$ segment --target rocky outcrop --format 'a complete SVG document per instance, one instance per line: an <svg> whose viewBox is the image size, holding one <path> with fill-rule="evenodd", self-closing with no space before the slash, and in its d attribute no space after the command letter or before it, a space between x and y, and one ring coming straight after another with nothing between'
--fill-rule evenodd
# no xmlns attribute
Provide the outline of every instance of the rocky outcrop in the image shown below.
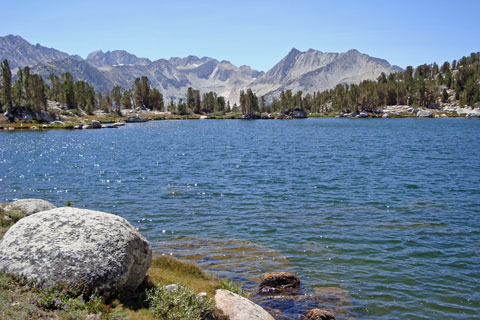
<svg viewBox="0 0 480 320"><path fill-rule="evenodd" d="M336 320L336 319L332 313L326 310L320 309L312 309L307 311L302 314L301 320Z"/></svg>
<svg viewBox="0 0 480 320"><path fill-rule="evenodd" d="M48 111L43 110L36 112L28 108L16 108L13 114L7 112L4 114L8 117L10 121L13 121L15 117L16 118L20 120L27 121L31 121L33 120L39 122L44 122L49 123L56 120L56 115L54 112Z"/></svg>
<svg viewBox="0 0 480 320"><path fill-rule="evenodd" d="M230 320L274 320L274 318L266 311L261 307L253 302L241 296L224 289L217 289L215 295L214 299L217 308L222 311L223 314L229 317Z"/></svg>
<svg viewBox="0 0 480 320"><path fill-rule="evenodd" d="M433 112L428 110L419 110L417 113L417 117L425 118L429 118L433 117Z"/></svg>
<svg viewBox="0 0 480 320"><path fill-rule="evenodd" d="M290 292L294 292L299 290L300 286L300 281L299 277L295 274L288 272L269 272L271 273L266 273L261 277L259 285L258 293L271 293Z"/></svg>
<svg viewBox="0 0 480 320"><path fill-rule="evenodd" d="M102 124L98 121L96 120L92 120L90 126L91 128L96 129L102 128Z"/></svg>
<svg viewBox="0 0 480 320"><path fill-rule="evenodd" d="M64 283L70 285L83 285L91 290L95 290L107 297L125 289L134 290L143 280L152 258L151 247L147 240L129 223L121 217L107 213L69 207L63 207L37 213L21 219L9 229L0 243L0 271L44 282L49 285Z"/></svg>
<svg viewBox="0 0 480 320"><path fill-rule="evenodd" d="M125 120L125 122L129 123L144 122L145 122L149 120L141 117L127 117Z"/></svg>
<svg viewBox="0 0 480 320"><path fill-rule="evenodd" d="M20 210L24 215L28 216L38 212L49 210L56 208L56 206L49 202L41 199L33 199L30 198L26 199L20 199L11 203L5 204L4 209L7 212L14 210Z"/></svg>

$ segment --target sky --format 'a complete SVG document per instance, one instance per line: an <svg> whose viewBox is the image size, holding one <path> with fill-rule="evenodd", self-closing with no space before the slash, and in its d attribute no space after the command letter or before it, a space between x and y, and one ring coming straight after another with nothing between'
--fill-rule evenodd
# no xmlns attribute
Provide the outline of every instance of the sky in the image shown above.
<svg viewBox="0 0 480 320"><path fill-rule="evenodd" d="M423 0L383 1L364 0L352 1L345 0L329 1L300 0L292 1L252 1L182 0L160 1L135 0L97 1L0 0L0 37L10 34L19 35L33 44L38 44L85 57L94 50L125 50L140 57L146 57L152 60L193 55L201 57L206 56L221 60L227 60L238 66L248 65L257 70L266 71L272 67L294 47L302 51L313 49L325 52L344 52L352 48L404 68L409 65L415 66L426 63L450 61L480 50L480 0L435 1Z"/></svg>

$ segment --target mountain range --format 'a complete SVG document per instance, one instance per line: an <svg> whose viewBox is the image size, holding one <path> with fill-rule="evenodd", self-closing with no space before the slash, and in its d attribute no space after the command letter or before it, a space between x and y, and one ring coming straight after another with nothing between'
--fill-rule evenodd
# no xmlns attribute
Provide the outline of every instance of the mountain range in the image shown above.
<svg viewBox="0 0 480 320"><path fill-rule="evenodd" d="M91 53L84 59L77 55L73 55L51 48L47 48L39 44L33 45L19 36L10 35L0 38L0 60L7 59L13 72L19 67L30 66L31 72L39 74L48 82L50 74L60 75L65 72L70 72L76 80L88 81L97 91L108 92L116 85L129 89L137 77L148 76L152 87L156 88L168 99L184 98L188 86L203 92L213 91L223 96L232 103L238 103L240 89L251 88L259 97L264 95L269 102L283 90L301 91L308 93L330 89L341 83L358 83L365 79L374 80L383 72L387 74L403 70L399 67L391 65L385 60L368 56L353 49L343 53L327 53L311 49L302 52L294 48L281 60L266 72L255 70L248 66L237 67L228 61L205 57L190 56L183 58L176 57L152 61L146 58L141 58L122 50L106 51L97 50Z"/></svg>

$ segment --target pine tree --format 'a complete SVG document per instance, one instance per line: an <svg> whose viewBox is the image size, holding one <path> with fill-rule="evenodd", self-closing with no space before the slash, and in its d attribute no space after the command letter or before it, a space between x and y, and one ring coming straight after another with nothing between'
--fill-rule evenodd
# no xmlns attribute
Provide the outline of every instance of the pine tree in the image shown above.
<svg viewBox="0 0 480 320"><path fill-rule="evenodd" d="M8 62L5 58L1 64L1 76L2 84L0 97L1 99L1 105L5 111L5 108L9 114L12 114L14 110L13 111L12 88L11 78L12 78L10 67Z"/></svg>
<svg viewBox="0 0 480 320"><path fill-rule="evenodd" d="M155 88L151 90L149 101L150 99L150 106L151 106L153 110L162 111L164 111L164 106L163 95Z"/></svg>
<svg viewBox="0 0 480 320"><path fill-rule="evenodd" d="M194 93L194 113L198 113L197 114L201 113L201 99L200 92L199 90L195 90Z"/></svg>
<svg viewBox="0 0 480 320"><path fill-rule="evenodd" d="M62 101L69 109L73 109L77 107L75 98L74 93L74 82L73 78L71 74L67 72L67 73L62 74L61 78L62 86Z"/></svg>
<svg viewBox="0 0 480 320"><path fill-rule="evenodd" d="M113 101L113 103L116 108L120 108L121 104L122 92L123 89L119 86L118 85L114 86L111 92L111 96Z"/></svg>
<svg viewBox="0 0 480 320"><path fill-rule="evenodd" d="M134 83L134 97L136 105L142 107L146 107L150 106L149 100L150 92L150 84L148 78L144 76L140 77L142 78L137 78Z"/></svg>
<svg viewBox="0 0 480 320"><path fill-rule="evenodd" d="M195 108L195 96L194 91L191 86L187 89L186 98L187 98L186 103L186 107L191 110L194 110Z"/></svg>
<svg viewBox="0 0 480 320"><path fill-rule="evenodd" d="M124 109L131 109L132 107L131 94L129 90L128 90L124 92L121 101L121 105L122 105Z"/></svg>

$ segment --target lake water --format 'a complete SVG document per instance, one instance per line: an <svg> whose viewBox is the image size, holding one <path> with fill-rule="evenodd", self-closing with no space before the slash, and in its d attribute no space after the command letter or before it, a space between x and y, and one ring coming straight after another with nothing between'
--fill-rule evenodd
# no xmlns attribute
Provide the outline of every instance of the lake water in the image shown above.
<svg viewBox="0 0 480 320"><path fill-rule="evenodd" d="M208 270L236 280L251 288L262 273L269 271L293 271L301 276L304 293L326 288L346 297L343 301L333 299L330 308L338 311L339 319L478 319L480 312L480 121L473 119L325 119L280 121L213 120L209 121L161 121L127 125L118 129L72 131L0 132L0 202L29 197L45 199L59 206L71 201L74 206L115 213L126 218L148 238L157 252L195 261ZM300 303L293 308L281 306L287 317L294 318L302 307Z"/></svg>

